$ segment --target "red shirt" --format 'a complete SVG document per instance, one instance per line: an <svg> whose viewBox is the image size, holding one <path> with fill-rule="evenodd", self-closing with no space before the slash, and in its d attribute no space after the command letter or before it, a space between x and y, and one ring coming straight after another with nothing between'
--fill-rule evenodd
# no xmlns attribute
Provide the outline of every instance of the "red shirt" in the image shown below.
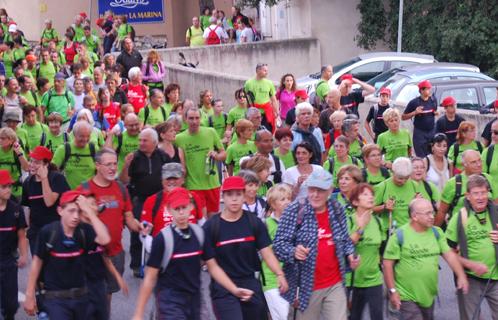
<svg viewBox="0 0 498 320"><path fill-rule="evenodd" d="M126 93L128 100L129 103L133 105L135 114L138 114L140 110L141 109L145 106L146 102L146 96L147 88L143 85L138 85L126 84L128 85L123 85L122 88Z"/></svg>
<svg viewBox="0 0 498 320"><path fill-rule="evenodd" d="M69 47L64 47L63 50L65 57L66 62L71 65L74 61L74 58L77 53L76 49L78 46L76 42L73 42L73 45Z"/></svg>
<svg viewBox="0 0 498 320"><path fill-rule="evenodd" d="M333 240L332 230L330 229L329 215L328 210L315 214L318 225L318 251L316 259L316 264L314 278L314 284L313 291L330 287L336 284L342 280L339 266L339 262L336 256L335 244Z"/></svg>
<svg viewBox="0 0 498 320"><path fill-rule="evenodd" d="M173 220L172 214L168 212L165 205L167 197L167 194L164 194L162 200L155 217L153 222L152 219L152 210L156 201L157 195L155 194L146 199L141 216L140 221L146 221L153 224L152 236L155 237L161 230L163 228L171 224ZM192 200L195 202L194 207L189 217L189 223L197 223L198 220L202 219L203 215L202 209L205 207L205 204L195 193L189 192L192 197Z"/></svg>
<svg viewBox="0 0 498 320"><path fill-rule="evenodd" d="M333 147L332 140L330 136L330 132L326 134L324 140L325 148L328 149L332 147ZM335 130L334 128L334 140L333 138L334 142L336 138L342 134L340 130Z"/></svg>
<svg viewBox="0 0 498 320"><path fill-rule="evenodd" d="M103 112L103 118L105 118L109 124L109 128L111 129L115 126L118 121L120 117L120 104L115 102L111 102L111 104L106 107L104 107ZM97 109L99 113L99 120L100 118L103 106L99 105Z"/></svg>
<svg viewBox="0 0 498 320"><path fill-rule="evenodd" d="M105 205L105 209L100 213L98 215L99 219L105 224L109 232L111 239L110 243L105 247L107 256L114 256L123 251L122 242L122 232L124 225L124 213L132 211L131 201L126 189L127 196L126 197L127 201L124 201L121 190L117 182L113 181L108 187L101 187L95 184L92 178L89 182L89 188L95 197L98 206ZM82 185L77 190L83 190Z"/></svg>

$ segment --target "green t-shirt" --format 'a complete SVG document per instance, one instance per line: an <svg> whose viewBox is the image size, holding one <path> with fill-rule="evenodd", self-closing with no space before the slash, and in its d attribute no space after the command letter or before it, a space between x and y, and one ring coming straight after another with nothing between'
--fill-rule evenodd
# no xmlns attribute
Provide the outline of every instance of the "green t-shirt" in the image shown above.
<svg viewBox="0 0 498 320"><path fill-rule="evenodd" d="M376 217L372 216L370 220L364 229L364 232L360 240L355 246L356 252L361 258L361 262L357 269L354 272L354 287L363 288L377 286L383 284L383 278L380 266L380 247L383 240L385 240L385 233L382 232L382 222ZM352 215L347 217L348 230L350 235L354 233L358 228L357 222L355 213ZM346 279L347 286L351 287L351 273L348 273Z"/></svg>
<svg viewBox="0 0 498 320"><path fill-rule="evenodd" d="M393 226L395 222L397 227L399 227L405 224L409 221L409 216L408 207L411 201L416 195L416 193L421 192L421 188L419 184L411 179L409 179L401 186L396 185L393 181L393 178L390 178L373 187L375 188L375 206L380 205L386 202L391 198L395 200L394 208L392 214ZM384 230L388 230L389 226L389 215L387 211L380 214L383 224Z"/></svg>
<svg viewBox="0 0 498 320"><path fill-rule="evenodd" d="M445 185L441 194L441 201L449 205L452 204L456 195L456 179L457 175L449 179ZM464 205L464 201L467 185L468 177L463 173L458 176L462 177L461 191L460 196L455 206L451 212L448 212L449 215L452 216L461 209ZM489 196L492 200L498 198L498 189L492 188L491 192ZM487 174L483 173L483 176L487 179L490 184L493 179Z"/></svg>
<svg viewBox="0 0 498 320"><path fill-rule="evenodd" d="M150 106L146 106L140 110L138 114L139 120L143 125L155 126L156 125L166 121L168 116L167 117L168 114L166 110L161 106L156 109ZM148 108L149 112L146 123L144 123L145 119L145 109Z"/></svg>
<svg viewBox="0 0 498 320"><path fill-rule="evenodd" d="M463 223L465 234L467 240L468 254L468 259L474 261L478 261L485 264L488 268L488 272L480 276L471 271L466 269L467 273L475 277L486 279L492 278L494 280L498 280L498 272L494 272L492 276L490 272L493 270L496 262L495 248L488 233L493 230L490 217L488 211L477 214L472 210L468 212L468 218L466 223ZM451 241L458 243L458 224L459 214L454 214L449 221L446 231L446 237ZM487 221L483 224L481 224L478 217Z"/></svg>
<svg viewBox="0 0 498 320"><path fill-rule="evenodd" d="M264 104L269 102L271 97L275 96L275 87L272 81L266 79L262 79L258 80L253 78L246 81L244 85L244 90L247 92L251 92L254 96L254 103L259 104Z"/></svg>
<svg viewBox="0 0 498 320"><path fill-rule="evenodd" d="M346 161L344 162L339 161L339 160L335 154L333 157L334 166L334 167L331 173L330 167L331 158L329 158L324 162L323 166L324 170L330 172L334 178L334 182L333 186L336 187L338 186L337 175L339 171L343 166L353 164L360 168L364 167L360 160L356 159L355 158L356 164L354 161L353 163L353 158L349 155Z"/></svg>
<svg viewBox="0 0 498 320"><path fill-rule="evenodd" d="M37 96L36 93L32 93L32 91L27 91L25 92L19 92L19 94L27 100L29 105L36 107L40 106L41 101L39 101Z"/></svg>
<svg viewBox="0 0 498 320"><path fill-rule="evenodd" d="M204 30L205 29L210 25L209 19L212 17L208 15L207 16L205 15L201 15L200 18L200 24Z"/></svg>
<svg viewBox="0 0 498 320"><path fill-rule="evenodd" d="M330 90L330 85L329 87L328 81L321 79L318 83L316 89L316 94L319 98L320 96L321 101L325 101L325 98Z"/></svg>
<svg viewBox="0 0 498 320"><path fill-rule="evenodd" d="M130 26L126 23L122 23L118 28L117 32L118 40L121 41L125 39L127 37L128 33L131 33L131 26Z"/></svg>
<svg viewBox="0 0 498 320"><path fill-rule="evenodd" d="M385 161L392 162L399 157L409 157L409 150L412 146L412 140L409 131L405 129L400 129L398 132L394 133L389 130L379 135L377 142L382 151L384 155Z"/></svg>
<svg viewBox="0 0 498 320"><path fill-rule="evenodd" d="M190 47L197 47L202 46L204 45L204 41L203 34L204 33L203 28L199 27L200 28L194 28L196 27L192 26L187 29L186 34L186 38L190 38Z"/></svg>
<svg viewBox="0 0 498 320"><path fill-rule="evenodd" d="M287 169L296 165L296 163L293 154L290 150L284 155L281 154L279 148L276 148L274 151L275 155L279 157L282 161L284 163L285 169Z"/></svg>
<svg viewBox="0 0 498 320"><path fill-rule="evenodd" d="M209 116L208 119L208 127L210 127L214 128L218 135L220 139L223 139L226 130L227 124L227 114L223 113L216 115L213 112L213 115Z"/></svg>
<svg viewBox="0 0 498 320"><path fill-rule="evenodd" d="M436 231L430 228L424 232L418 233L408 223L400 228L403 233L403 244L401 248L396 232L389 238L384 255L384 259L393 260L397 261L394 267L395 285L400 295L401 301L411 301L416 303L425 308L431 307L438 292L438 282L439 256L444 253L450 250L443 232L440 228L434 227ZM436 238L435 232L439 233L439 239Z"/></svg>
<svg viewBox="0 0 498 320"><path fill-rule="evenodd" d="M166 110L166 114L169 118L169 116L171 113L173 108L173 104L169 103L165 103L162 107Z"/></svg>
<svg viewBox="0 0 498 320"><path fill-rule="evenodd" d="M216 188L220 186L218 175L218 171L213 175L206 174L205 167L207 154L211 151L216 150L223 150L223 146L219 138L214 129L210 128L200 127L198 132L192 134L188 132L188 130L181 133L176 136L176 145L184 150L187 173L186 180L186 188L190 190L208 190Z"/></svg>
<svg viewBox="0 0 498 320"><path fill-rule="evenodd" d="M498 147L494 146L496 147L492 147L493 151L490 164L488 167L487 159L490 149L489 147L484 150L482 154L482 171L488 174L489 174L492 179L490 182L491 184L491 188L494 190L498 190Z"/></svg>
<svg viewBox="0 0 498 320"><path fill-rule="evenodd" d="M21 128L25 130L27 134L27 139L29 147L31 150L40 145L41 139L42 134L45 133L46 134L49 130L48 126L39 122L36 122L34 126L30 126L26 123L23 123L21 127Z"/></svg>
<svg viewBox="0 0 498 320"><path fill-rule="evenodd" d="M100 39L96 36L92 34L91 33L89 37L83 36L80 40L81 43L85 43L87 47L90 52L96 52L100 44Z"/></svg>
<svg viewBox="0 0 498 320"><path fill-rule="evenodd" d="M236 105L228 112L228 119L227 121L229 125L235 126L236 122L241 119L244 119L247 111L247 108Z"/></svg>
<svg viewBox="0 0 498 320"><path fill-rule="evenodd" d="M63 172L71 189L77 188L81 183L90 179L95 175L95 163L91 156L90 148L88 144L83 148L79 148L74 145L74 142L70 142L71 154L64 167ZM65 146L62 145L57 148L53 157L52 162L59 168L60 168L65 157ZM95 146L95 151L97 151L99 147Z"/></svg>
<svg viewBox="0 0 498 320"><path fill-rule="evenodd" d="M262 282L263 287L263 291L266 291L272 289L278 288L278 282L277 277L263 260L262 265L262 271L264 275L265 282ZM273 241L275 237L278 225L278 221L273 217L269 217L265 219L265 223L271 240ZM282 262L280 265L283 266Z"/></svg>
<svg viewBox="0 0 498 320"><path fill-rule="evenodd" d="M387 171L387 177L385 177L380 169L379 170L376 174L371 173L368 169L363 169L366 170L366 177L365 182L369 183L370 185L374 186L380 183L390 177L390 173L391 172Z"/></svg>
<svg viewBox="0 0 498 320"><path fill-rule="evenodd" d="M100 148L104 146L105 142L104 135L103 137L103 132L99 130L96 128L92 128L92 133L91 131L89 142L90 142L97 146L97 148ZM72 142L74 141L74 134L72 131L69 135L69 141Z"/></svg>
<svg viewBox="0 0 498 320"><path fill-rule="evenodd" d="M424 199L438 203L440 199L441 196L439 191L437 187L431 182L426 181L426 182L432 193L432 198L430 195L423 182L421 181L419 182L418 182L420 186L420 192Z"/></svg>
<svg viewBox="0 0 498 320"><path fill-rule="evenodd" d="M41 105L46 107L45 116L47 116L53 112L58 112L63 118L64 123L70 120L67 112L75 106L75 101L73 93L69 91L60 95L58 95L55 91L51 89L43 95Z"/></svg>
<svg viewBox="0 0 498 320"><path fill-rule="evenodd" d="M18 126L15 131L16 134L20 144L23 149L28 153L31 148L28 141L28 134L26 130L19 126Z"/></svg>
<svg viewBox="0 0 498 320"><path fill-rule="evenodd" d="M92 51L87 51L86 56L89 61L89 71L86 72L93 74L93 67L94 65L99 59L96 53ZM80 55L78 54L76 54L74 58L74 62L79 61Z"/></svg>
<svg viewBox="0 0 498 320"><path fill-rule="evenodd" d="M448 159L452 161L456 168L460 170L463 170L462 159L462 155L464 151L469 150L474 150L478 152L479 152L478 146L476 141L473 141L469 144L460 144L458 150L457 158L455 162L455 158L454 154L455 150L455 144L453 144L450 148L448 152Z"/></svg>
<svg viewBox="0 0 498 320"><path fill-rule="evenodd" d="M273 182L271 181L267 181L264 183L260 183L260 185L257 191L257 195L261 197L266 200L266 196L269 189L273 186Z"/></svg>
<svg viewBox="0 0 498 320"><path fill-rule="evenodd" d="M40 63L38 73L38 77L42 77L47 78L52 87L53 86L55 74L56 74L56 69L52 61L50 61L46 64L42 63Z"/></svg>
<svg viewBox="0 0 498 320"><path fill-rule="evenodd" d="M124 164L125 157L129 154L134 152L138 150L139 142L139 136L138 134L134 136L130 136L126 130L122 135L122 142L121 147L119 151L118 158L118 169L120 173ZM117 136L113 136L113 149L117 151L119 144L119 140Z"/></svg>
<svg viewBox="0 0 498 320"><path fill-rule="evenodd" d="M340 192L336 192L332 193L331 198L336 200L339 204L341 204L344 209L345 216L348 217L352 216L354 212L354 209L348 199L339 191Z"/></svg>
<svg viewBox="0 0 498 320"><path fill-rule="evenodd" d="M207 108L204 106L203 105L201 109L200 107L201 121L201 126L208 127L209 127L209 123L208 120L209 116L215 115L214 114L214 110L211 106L211 108Z"/></svg>
<svg viewBox="0 0 498 320"><path fill-rule="evenodd" d="M2 54L2 60L4 64L6 73L5 75L7 79L13 76L13 65L15 61L14 59L13 52L12 50L8 51L4 51Z"/></svg>
<svg viewBox="0 0 498 320"><path fill-rule="evenodd" d="M362 149L363 143L361 143L361 145L359 140L354 140L350 145L348 154L359 159L362 159ZM329 151L329 152L328 156L331 157L335 155L335 150L332 146Z"/></svg>
<svg viewBox="0 0 498 320"><path fill-rule="evenodd" d="M48 129L45 135L43 146L44 146L51 150L52 153L56 153L55 152L59 146L64 144L65 142L69 141L69 135L66 133L61 132L58 136L54 136ZM40 140L40 145L42 145L41 141L41 137Z"/></svg>
<svg viewBox="0 0 498 320"><path fill-rule="evenodd" d="M80 39L84 37L84 29L82 25L78 26L77 26L73 24L72 27L73 28L75 32L74 37L75 41L79 41L76 39Z"/></svg>
<svg viewBox="0 0 498 320"><path fill-rule="evenodd" d="M54 28L48 29L48 30L45 28L42 33L41 36L42 39L51 40L56 39L60 39L59 35L56 29ZM43 46L46 47L48 46L48 43L44 43Z"/></svg>
<svg viewBox="0 0 498 320"><path fill-rule="evenodd" d="M254 154L257 152L254 142L248 140L246 144L241 144L238 142L233 143L227 148L226 152L227 156L225 162L228 165L233 165L233 175L237 175L240 170L240 159L247 155Z"/></svg>
<svg viewBox="0 0 498 320"><path fill-rule="evenodd" d="M5 150L2 148L0 148L0 169L4 170L8 170L11 176L12 180L17 182L22 174L20 164L21 163L16 161L17 156L12 148ZM12 187L12 194L17 197L20 197L22 192L22 188L21 184L17 183ZM26 155L25 150L22 152Z"/></svg>

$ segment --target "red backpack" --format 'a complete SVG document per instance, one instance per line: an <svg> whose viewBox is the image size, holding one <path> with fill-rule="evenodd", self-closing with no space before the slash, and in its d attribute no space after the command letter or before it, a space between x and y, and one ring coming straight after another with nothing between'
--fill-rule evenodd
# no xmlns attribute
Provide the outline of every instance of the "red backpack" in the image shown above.
<svg viewBox="0 0 498 320"><path fill-rule="evenodd" d="M215 29L209 28L210 29L206 42L209 45L213 45L222 43L220 38L217 34L216 31L219 26L215 26Z"/></svg>

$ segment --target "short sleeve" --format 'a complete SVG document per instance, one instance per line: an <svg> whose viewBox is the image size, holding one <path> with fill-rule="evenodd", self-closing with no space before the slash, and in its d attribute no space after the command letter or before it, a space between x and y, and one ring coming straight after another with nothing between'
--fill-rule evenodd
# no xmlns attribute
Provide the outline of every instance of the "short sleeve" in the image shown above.
<svg viewBox="0 0 498 320"><path fill-rule="evenodd" d="M80 223L80 228L82 228L85 235L85 246L86 246L85 250L89 250L94 246L95 242L97 236L92 225L86 223L82 223L81 225Z"/></svg>
<svg viewBox="0 0 498 320"><path fill-rule="evenodd" d="M296 180L294 177L293 172L290 170L294 170L291 168L285 170L282 176L282 182L287 184L293 186L295 185L297 181Z"/></svg>
<svg viewBox="0 0 498 320"><path fill-rule="evenodd" d="M38 256L43 261L46 257L48 252L47 251L47 247L48 235L51 229L48 227L44 227L38 235L37 240L36 242L35 240L35 246L34 255Z"/></svg>
<svg viewBox="0 0 498 320"><path fill-rule="evenodd" d="M452 178L446 183L443 189L441 196L441 201L447 204L451 204L453 202L455 195L455 187L456 189L455 182L455 178Z"/></svg>
<svg viewBox="0 0 498 320"><path fill-rule="evenodd" d="M217 151L223 150L224 148L223 144L222 144L221 140L216 132L213 128L209 128L211 129L211 134L213 135L214 139L214 146Z"/></svg>
<svg viewBox="0 0 498 320"><path fill-rule="evenodd" d="M368 114L366 118L366 121L369 122L373 120L374 114L374 106L371 106L369 110Z"/></svg>
<svg viewBox="0 0 498 320"><path fill-rule="evenodd" d="M155 238L154 236L152 243L151 250L148 261L147 262L147 266L153 268L160 269L165 249L164 240L162 233L159 233Z"/></svg>
<svg viewBox="0 0 498 320"><path fill-rule="evenodd" d="M53 165L54 163L59 169L64 159L65 148L64 150L64 145L60 145L56 150L53 157L52 161Z"/></svg>
<svg viewBox="0 0 498 320"><path fill-rule="evenodd" d="M384 254L384 259L393 260L399 260L400 258L401 253L399 244L398 239L396 233L392 235L389 237Z"/></svg>
<svg viewBox="0 0 498 320"><path fill-rule="evenodd" d="M139 121L142 123L144 122L144 117L145 117L144 113L145 107L141 109L140 110L138 114Z"/></svg>
<svg viewBox="0 0 498 320"><path fill-rule="evenodd" d="M27 228L27 224L26 221L23 207L19 205L18 207L19 211L19 216L18 216L16 224L17 230L21 229L25 229Z"/></svg>
<svg viewBox="0 0 498 320"><path fill-rule="evenodd" d="M155 202L156 197L155 196L151 196L147 198L143 206L140 218L140 221L146 221L150 223L153 223L152 218L152 209Z"/></svg>
<svg viewBox="0 0 498 320"><path fill-rule="evenodd" d="M375 191L375 205L381 205L384 201L384 196L386 185L385 187L385 182L381 182L374 187Z"/></svg>
<svg viewBox="0 0 498 320"><path fill-rule="evenodd" d="M416 104L416 100L414 99L415 100L411 100L407 105L404 112L402 113L406 114L410 113L414 111L415 111L416 107L417 107Z"/></svg>
<svg viewBox="0 0 498 320"><path fill-rule="evenodd" d="M444 233L441 228L435 227L439 235L438 243L439 245L441 254L443 254L451 250L448 244L448 242Z"/></svg>
<svg viewBox="0 0 498 320"><path fill-rule="evenodd" d="M233 146L235 145L231 144L227 149L226 153L226 157L225 164L230 165L234 165L233 150Z"/></svg>
<svg viewBox="0 0 498 320"><path fill-rule="evenodd" d="M204 249L204 253L203 257L206 261L216 257L216 253L211 240L212 238L211 230L212 218L216 219L218 217L213 217L208 220L203 226L203 227L205 234Z"/></svg>
<svg viewBox="0 0 498 320"><path fill-rule="evenodd" d="M269 82L270 91L269 89L270 98L271 97L275 96L275 88L274 84L270 81Z"/></svg>
<svg viewBox="0 0 498 320"><path fill-rule="evenodd" d="M457 224L459 217L459 213L457 214L453 214L448 223L445 234L447 240L454 242L458 242L457 225Z"/></svg>
<svg viewBox="0 0 498 320"><path fill-rule="evenodd" d="M452 145L451 146L448 152L448 159L452 161L454 163L455 163L454 154L454 144Z"/></svg>

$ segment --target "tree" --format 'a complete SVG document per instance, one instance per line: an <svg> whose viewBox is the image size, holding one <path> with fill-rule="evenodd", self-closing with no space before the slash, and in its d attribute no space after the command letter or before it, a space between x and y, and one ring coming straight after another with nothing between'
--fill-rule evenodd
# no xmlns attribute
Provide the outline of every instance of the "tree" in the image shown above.
<svg viewBox="0 0 498 320"><path fill-rule="evenodd" d="M201 15L204 14L203 9L207 7L211 9L215 8L213 0L199 0L199 7L201 11Z"/></svg>
<svg viewBox="0 0 498 320"><path fill-rule="evenodd" d="M477 65L484 72L494 77L498 77L498 34L496 30L496 22L498 18L498 8L495 1L487 0L419 0L415 1L404 1L402 51L433 54L438 61L462 62ZM389 45L391 49L396 50L397 37L399 0L389 0L387 11L382 8L383 14L378 9L381 5L376 6L372 5L373 1L382 4L381 0L362 0L358 7L363 17L358 28L359 34L356 38L358 45L367 49L371 49L376 41L383 41ZM386 26L382 24L381 14L386 18Z"/></svg>

